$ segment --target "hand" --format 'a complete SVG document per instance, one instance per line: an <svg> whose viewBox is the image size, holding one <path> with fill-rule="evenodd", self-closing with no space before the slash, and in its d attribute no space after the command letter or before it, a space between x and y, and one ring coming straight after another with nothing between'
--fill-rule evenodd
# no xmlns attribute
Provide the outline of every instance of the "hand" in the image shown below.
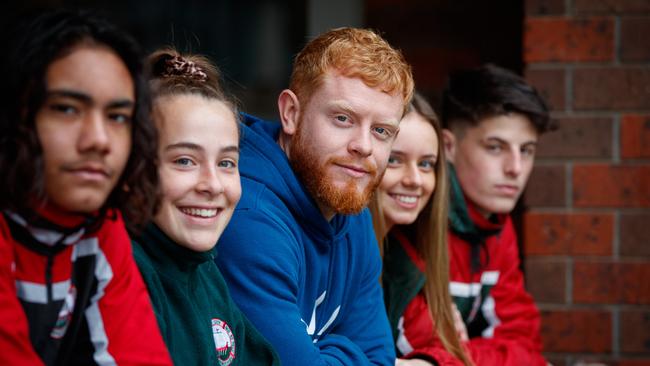
<svg viewBox="0 0 650 366"><path fill-rule="evenodd" d="M467 330L465 325L462 319L462 317L455 303L452 303L452 310L454 321L454 326L459 338L462 342L465 342L469 340Z"/></svg>
<svg viewBox="0 0 650 366"><path fill-rule="evenodd" d="M427 361L419 359L396 359L395 366L434 366L434 365Z"/></svg>

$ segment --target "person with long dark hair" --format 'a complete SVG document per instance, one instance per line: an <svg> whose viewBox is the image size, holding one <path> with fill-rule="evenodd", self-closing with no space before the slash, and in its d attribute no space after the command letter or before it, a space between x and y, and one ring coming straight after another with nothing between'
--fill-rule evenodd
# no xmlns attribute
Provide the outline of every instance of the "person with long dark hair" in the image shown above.
<svg viewBox="0 0 650 366"><path fill-rule="evenodd" d="M157 325L147 292L134 260L122 215L134 230L149 216L155 201L157 179L154 162L156 149L154 128L149 121L148 87L144 81L139 48L132 39L109 22L87 13L56 10L31 15L17 21L2 33L3 56L0 60L3 77L0 104L0 275L0 365L39 364L163 365L171 363Z"/></svg>

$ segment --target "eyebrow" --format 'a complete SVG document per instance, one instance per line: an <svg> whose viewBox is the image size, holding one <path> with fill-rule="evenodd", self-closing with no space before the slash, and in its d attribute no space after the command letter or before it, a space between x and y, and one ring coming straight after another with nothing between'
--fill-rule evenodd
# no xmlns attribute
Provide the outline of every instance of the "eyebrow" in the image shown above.
<svg viewBox="0 0 650 366"><path fill-rule="evenodd" d="M234 152L239 153L240 151L240 150L239 146L233 145L229 145L231 146L227 146L221 149L221 152Z"/></svg>
<svg viewBox="0 0 650 366"><path fill-rule="evenodd" d="M54 90L47 91L46 96L49 97L59 97L70 98L75 99L85 104L89 105L93 103L93 98L89 95L85 93L74 90L64 89L56 89ZM129 108L134 106L135 102L130 99L117 99L109 102L106 107L110 109L121 108Z"/></svg>
<svg viewBox="0 0 650 366"><path fill-rule="evenodd" d="M347 113L354 115L357 115L356 111L349 104L345 102L339 101L334 101L330 103L330 107L333 109L340 109Z"/></svg>
<svg viewBox="0 0 650 366"><path fill-rule="evenodd" d="M167 145L164 150L167 151L180 148L198 151L200 151L204 149L199 145L194 143L186 142L178 142L180 143L176 143L169 145Z"/></svg>
<svg viewBox="0 0 650 366"><path fill-rule="evenodd" d="M354 115L352 116L357 117L360 115L350 105L345 102L339 101L335 101L330 104L330 108L335 109L340 109L349 114ZM376 122L380 125L390 126L399 129L399 126L401 119L395 120L388 120Z"/></svg>
<svg viewBox="0 0 650 366"><path fill-rule="evenodd" d="M391 154L405 155L407 154L402 151L398 150L393 150L392 149ZM421 156L424 158L437 158L437 154L429 154Z"/></svg>
<svg viewBox="0 0 650 366"><path fill-rule="evenodd" d="M511 144L506 141L498 137L493 137L495 136L491 137L488 137L484 140L487 141L494 140L502 144L509 145ZM536 141L527 141L523 143L522 142L521 146L534 144L532 145L537 145L538 142Z"/></svg>
<svg viewBox="0 0 650 366"><path fill-rule="evenodd" d="M197 151L201 151L205 149L199 145L194 143L188 142L179 142L166 146L164 150L167 151L175 149L187 149ZM234 152L239 153L240 149L237 145L230 145L220 149L221 152Z"/></svg>

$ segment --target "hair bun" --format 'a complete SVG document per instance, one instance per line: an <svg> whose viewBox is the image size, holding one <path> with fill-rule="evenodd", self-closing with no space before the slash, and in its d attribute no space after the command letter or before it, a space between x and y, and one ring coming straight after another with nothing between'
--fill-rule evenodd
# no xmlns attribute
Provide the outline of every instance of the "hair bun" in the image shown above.
<svg viewBox="0 0 650 366"><path fill-rule="evenodd" d="M164 78L173 77L183 77L193 79L200 82L206 82L209 76L193 61L186 59L179 55L173 55L168 53L164 53L154 62L153 69L153 74L158 77Z"/></svg>

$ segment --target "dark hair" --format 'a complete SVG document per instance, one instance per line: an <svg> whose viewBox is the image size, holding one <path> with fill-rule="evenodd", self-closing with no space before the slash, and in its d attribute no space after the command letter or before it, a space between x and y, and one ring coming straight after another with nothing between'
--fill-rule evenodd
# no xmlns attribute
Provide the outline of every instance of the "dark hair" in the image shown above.
<svg viewBox="0 0 650 366"><path fill-rule="evenodd" d="M164 96L184 94L194 94L223 102L233 114L236 121L240 120L236 101L230 96L225 93L221 85L221 75L218 68L204 56L196 54L182 54L172 47L167 47L153 52L147 59L147 72L152 93L152 100Z"/></svg>
<svg viewBox="0 0 650 366"><path fill-rule="evenodd" d="M34 202L38 203L46 199L44 191L42 150L35 130L35 116L46 99L46 72L51 63L64 56L76 46L84 44L106 46L122 60L129 71L134 83L136 100L132 126L132 148L127 164L116 186L110 194L101 211L115 207L123 212L128 229L132 230L148 220L154 207L158 180L155 165L157 146L156 132L149 120L150 107L149 90L143 73L142 56L139 46L132 38L109 22L85 11L52 10L26 15L13 22L2 35L3 56L0 61L3 72L3 86L0 90L0 168L4 179L0 180L0 209L9 209L24 213L32 212Z"/></svg>
<svg viewBox="0 0 650 366"><path fill-rule="evenodd" d="M535 89L526 83L524 79L510 71L491 64L488 64L475 69L459 71L451 74L442 96L441 115L444 127L450 129L459 125L468 124L474 127L483 119L515 112L525 115L540 134L555 128L551 122L547 105Z"/></svg>

